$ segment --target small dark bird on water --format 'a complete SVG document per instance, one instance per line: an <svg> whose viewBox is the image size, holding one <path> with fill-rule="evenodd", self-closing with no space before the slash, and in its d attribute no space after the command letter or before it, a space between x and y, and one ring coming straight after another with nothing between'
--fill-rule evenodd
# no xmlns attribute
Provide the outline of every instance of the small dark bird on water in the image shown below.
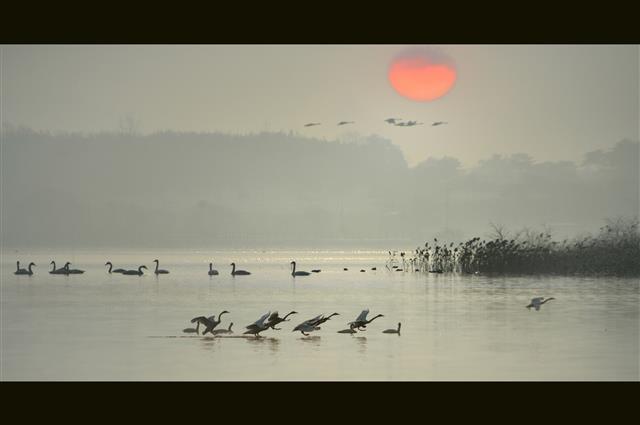
<svg viewBox="0 0 640 425"><path fill-rule="evenodd" d="M341 121L336 125L340 126L349 124L353 124L356 122L352 121Z"/></svg>
<svg viewBox="0 0 640 425"><path fill-rule="evenodd" d="M348 268L343 268L343 271L348 271Z"/></svg>
<svg viewBox="0 0 640 425"><path fill-rule="evenodd" d="M312 270L311 271L311 272L316 273L320 273L321 271L321 269L314 269Z"/></svg>
<svg viewBox="0 0 640 425"><path fill-rule="evenodd" d="M309 127L314 126L321 125L321 123L308 123L303 126L305 127Z"/></svg>
<svg viewBox="0 0 640 425"><path fill-rule="evenodd" d="M432 126L437 126L441 125L448 124L447 122L439 121L432 123Z"/></svg>

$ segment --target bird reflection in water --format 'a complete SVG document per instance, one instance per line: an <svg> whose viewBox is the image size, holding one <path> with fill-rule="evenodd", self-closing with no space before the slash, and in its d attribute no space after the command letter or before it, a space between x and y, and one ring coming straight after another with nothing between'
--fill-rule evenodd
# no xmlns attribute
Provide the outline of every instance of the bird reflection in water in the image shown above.
<svg viewBox="0 0 640 425"><path fill-rule="evenodd" d="M367 337L362 336L356 337L354 335L353 339L357 341L358 347L358 351L362 354L366 353L367 343Z"/></svg>
<svg viewBox="0 0 640 425"><path fill-rule="evenodd" d="M248 338L243 338L249 343L254 346L254 351L258 352L266 345L268 346L272 353L277 353L279 349L280 340L278 338L268 337L261 337L259 338L252 337Z"/></svg>

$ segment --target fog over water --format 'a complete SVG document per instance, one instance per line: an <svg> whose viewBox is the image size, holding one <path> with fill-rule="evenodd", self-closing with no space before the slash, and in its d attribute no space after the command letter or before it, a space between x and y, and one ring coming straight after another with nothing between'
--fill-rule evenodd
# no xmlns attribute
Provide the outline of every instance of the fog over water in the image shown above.
<svg viewBox="0 0 640 425"><path fill-rule="evenodd" d="M167 132L142 135L128 133L72 134L51 134L16 128L5 128L2 146L2 242L4 247L69 247L77 249L99 247L284 247L375 246L380 248L418 244L435 237L457 240L465 237L484 236L493 222L512 228L550 229L553 235L560 238L597 230L608 217L637 216L639 193L639 142L623 139L606 149L588 152L574 161L538 161L525 153L507 156L489 155L474 166L464 168L455 157L430 158L410 168L398 146L379 136L360 137L349 141L325 141L287 133L265 133L245 135L182 133Z"/></svg>

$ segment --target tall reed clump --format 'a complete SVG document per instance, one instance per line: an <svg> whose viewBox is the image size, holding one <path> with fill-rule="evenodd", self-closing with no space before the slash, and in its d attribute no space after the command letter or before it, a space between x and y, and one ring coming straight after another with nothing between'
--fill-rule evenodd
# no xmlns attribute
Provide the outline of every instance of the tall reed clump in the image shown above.
<svg viewBox="0 0 640 425"><path fill-rule="evenodd" d="M508 238L503 228L495 226L492 239L482 240L478 237L459 243L454 248L454 243L440 244L436 238L432 246L428 243L416 249L413 257L402 256L403 269L412 271L435 272L528 274L556 274L640 276L640 232L638 218L628 219L618 218L607 222L596 235L583 236L560 242L554 241L549 231L539 233L528 230L517 232L513 238ZM390 263L395 261L395 255L390 258Z"/></svg>

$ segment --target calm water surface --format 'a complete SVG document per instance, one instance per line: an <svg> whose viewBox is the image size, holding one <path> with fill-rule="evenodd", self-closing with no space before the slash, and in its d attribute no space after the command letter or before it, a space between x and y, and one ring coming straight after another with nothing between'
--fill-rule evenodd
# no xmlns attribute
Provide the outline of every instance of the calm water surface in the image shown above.
<svg viewBox="0 0 640 425"><path fill-rule="evenodd" d="M389 272L385 267L386 251L261 251L85 253L3 252L1 275L1 376L3 380L630 380L639 381L639 279L543 277L489 277ZM280 331L266 330L261 339L196 337L181 332L194 316L215 314L228 309L219 329L233 321L236 336L267 311L296 312ZM155 257L172 273L157 277L151 273L141 277L106 273L105 260L127 269L146 263L152 273ZM385 314L355 336L337 333L367 307L374 314ZM314 316L339 312L310 337L290 332L295 325ZM53 258L61 267L66 260L87 271L82 275L50 275L48 265ZM37 264L34 276L13 276L17 259L25 265L31 260ZM322 273L293 279L288 264L294 258L300 270L322 269ZM536 312L525 308L532 296L556 297ZM230 277L230 261L253 273L249 276ZM382 334L382 330L395 327L402 321L402 335ZM210 258L221 274L212 278L207 275Z"/></svg>

